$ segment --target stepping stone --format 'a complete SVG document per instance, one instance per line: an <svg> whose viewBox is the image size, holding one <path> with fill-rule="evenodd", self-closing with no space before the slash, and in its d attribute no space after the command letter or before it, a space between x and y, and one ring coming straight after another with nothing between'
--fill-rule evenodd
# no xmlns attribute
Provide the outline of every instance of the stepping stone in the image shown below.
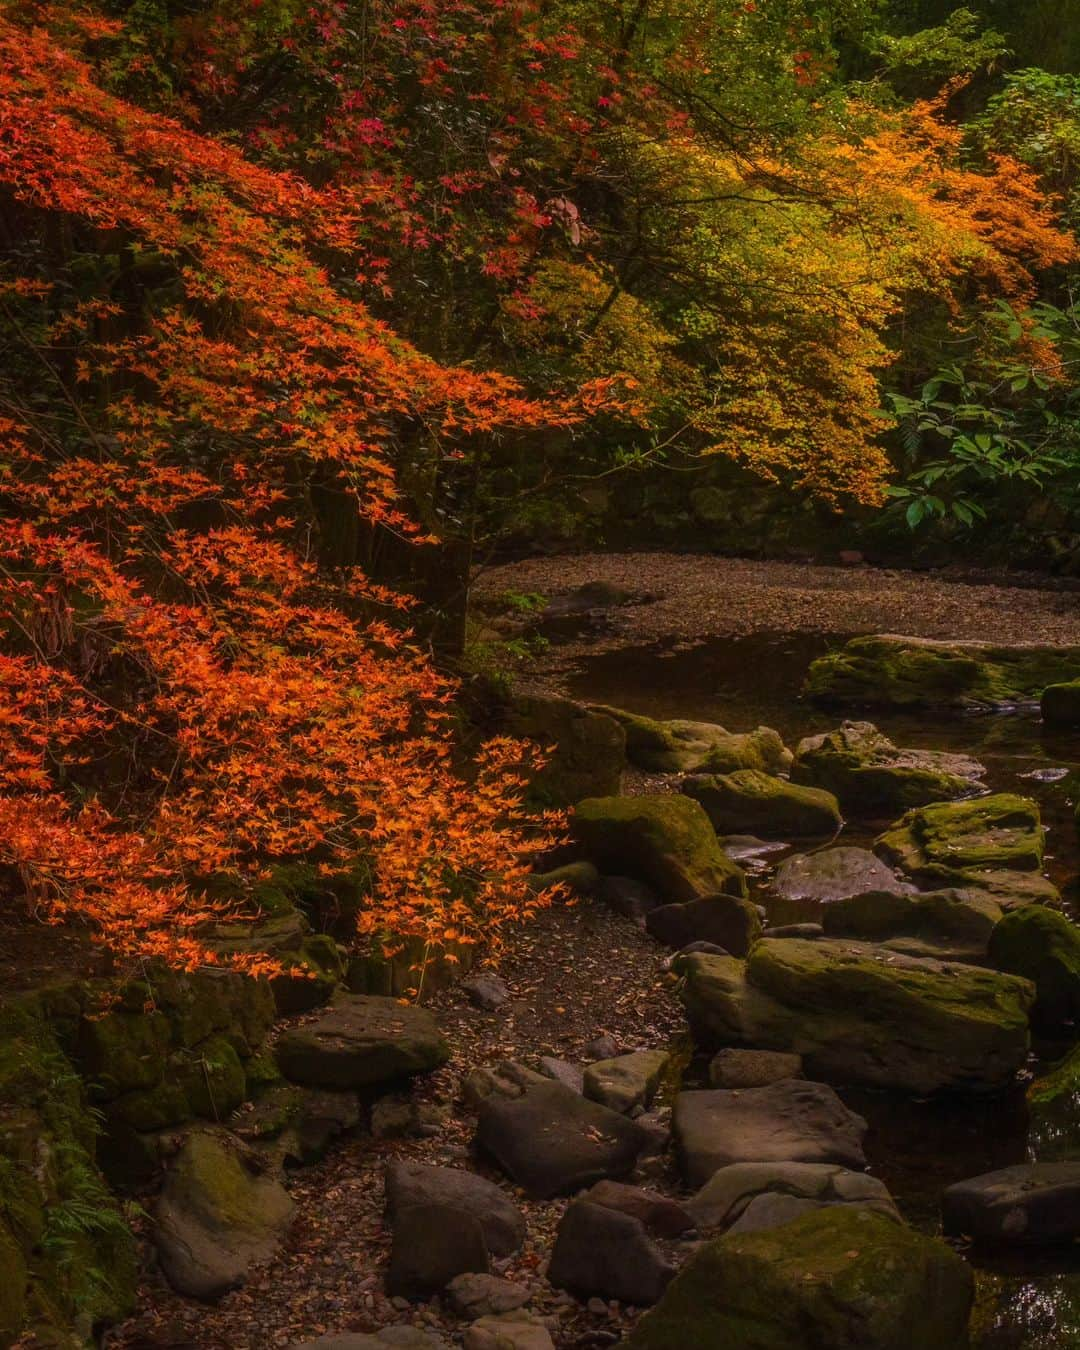
<svg viewBox="0 0 1080 1350"><path fill-rule="evenodd" d="M675 1238L695 1226L695 1220L682 1204L662 1194L616 1181L606 1180L597 1183L582 1197L592 1203L621 1212L639 1220L654 1237Z"/></svg>
<svg viewBox="0 0 1080 1350"><path fill-rule="evenodd" d="M450 1051L429 1010L405 1005L390 997L345 996L314 1020L287 1030L278 1040L276 1054L282 1073L293 1082L314 1086L338 1088L358 1088L434 1070L449 1060Z"/></svg>
<svg viewBox="0 0 1080 1350"><path fill-rule="evenodd" d="M477 1143L498 1162L505 1172L535 1199L569 1194L602 1179L625 1177L633 1168L644 1143L644 1134L627 1118L581 1096L561 1083L544 1080L532 1086L518 1099L493 1094L480 1104Z"/></svg>
<svg viewBox="0 0 1080 1350"><path fill-rule="evenodd" d="M628 1114L636 1108L644 1109L651 1103L669 1059L666 1051L640 1051L593 1063L584 1070L583 1089L585 1097L622 1114Z"/></svg>
<svg viewBox="0 0 1080 1350"><path fill-rule="evenodd" d="M838 801L832 792L813 786L803 786L754 769L745 769L726 775L695 774L683 781L681 791L701 803L718 835L749 835L788 839L835 835L843 824Z"/></svg>
<svg viewBox="0 0 1080 1350"><path fill-rule="evenodd" d="M772 883L772 892L783 903L819 910L834 902L869 893L900 895L916 889L911 885L898 879L889 866L867 849L849 846L838 846L810 854L800 854L785 860L777 870Z"/></svg>
<svg viewBox="0 0 1080 1350"><path fill-rule="evenodd" d="M388 1294L409 1299L423 1299L440 1292L456 1277L467 1272L489 1273L490 1257L482 1225L475 1216L462 1209L443 1204L410 1205L398 1213L393 1224L393 1240L386 1284Z"/></svg>
<svg viewBox="0 0 1080 1350"><path fill-rule="evenodd" d="M833 1164L778 1162L774 1163L738 1163L719 1169L685 1205L698 1228L726 1230L739 1221L745 1213L763 1197L779 1197L822 1204L857 1204L873 1208L891 1217L900 1219L892 1197L883 1183L870 1175Z"/></svg>
<svg viewBox="0 0 1080 1350"><path fill-rule="evenodd" d="M521 1247L526 1235L525 1221L517 1207L499 1186L485 1178L469 1171L398 1159L388 1163L385 1177L386 1223L395 1232L400 1219L410 1208L440 1206L464 1212L474 1218L482 1229L487 1247L493 1256L500 1258L511 1255Z"/></svg>
<svg viewBox="0 0 1080 1350"><path fill-rule="evenodd" d="M716 1052L709 1064L709 1080L713 1087L729 1089L741 1089L761 1087L787 1079L803 1077L801 1057L797 1054L768 1050L728 1048Z"/></svg>
<svg viewBox="0 0 1080 1350"><path fill-rule="evenodd" d="M1017 1165L962 1181L945 1189L942 1198L943 1225L947 1234L967 1237L986 1244L1032 1246L1070 1243L1080 1237L1080 1161Z"/></svg>
<svg viewBox="0 0 1080 1350"><path fill-rule="evenodd" d="M579 1198L567 1208L560 1223L547 1274L549 1282L584 1299L595 1297L618 1300L640 1306L656 1303L675 1272L648 1234L639 1218Z"/></svg>
<svg viewBox="0 0 1080 1350"><path fill-rule="evenodd" d="M465 1273L454 1278L446 1288L450 1305L457 1314L470 1320L512 1312L521 1308L530 1300L530 1291L521 1285L491 1274Z"/></svg>
<svg viewBox="0 0 1080 1350"><path fill-rule="evenodd" d="M825 1084L787 1080L765 1087L743 1090L684 1091L676 1098L672 1130L686 1183L700 1187L720 1168L738 1162L788 1162L835 1163L854 1168L866 1166L862 1141L868 1127L865 1120L844 1106L834 1091Z"/></svg>

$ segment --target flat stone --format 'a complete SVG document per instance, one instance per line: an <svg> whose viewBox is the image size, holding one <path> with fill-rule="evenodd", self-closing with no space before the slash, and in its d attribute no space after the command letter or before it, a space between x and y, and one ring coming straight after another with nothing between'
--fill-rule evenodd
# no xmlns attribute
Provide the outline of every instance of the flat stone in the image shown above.
<svg viewBox="0 0 1080 1350"><path fill-rule="evenodd" d="M606 1180L598 1183L588 1190L583 1198L595 1204L610 1208L639 1220L651 1235L664 1238L675 1238L694 1227L695 1220L684 1206L677 1201L659 1193L616 1181Z"/></svg>
<svg viewBox="0 0 1080 1350"><path fill-rule="evenodd" d="M709 1068L710 1083L716 1088L739 1089L762 1087L787 1079L803 1077L801 1056L791 1053L753 1049L726 1048L719 1051L712 1058Z"/></svg>
<svg viewBox="0 0 1080 1350"><path fill-rule="evenodd" d="M584 1069L581 1065L551 1057L545 1056L538 1061L540 1072L544 1076L562 1083L579 1094L584 1092Z"/></svg>
<svg viewBox="0 0 1080 1350"><path fill-rule="evenodd" d="M546 1080L531 1087L517 1100L493 1094L480 1104L477 1143L499 1163L503 1170L532 1196L544 1199L571 1193L605 1178L622 1178L632 1170L645 1140L640 1130L625 1117L579 1095L562 1084Z"/></svg>
<svg viewBox="0 0 1080 1350"><path fill-rule="evenodd" d="M787 1080L765 1087L742 1090L683 1091L676 1099L673 1116L673 1132L683 1173L688 1185L701 1186L720 1168L733 1163L785 1161L837 1163L856 1169L865 1165L862 1141L868 1127L864 1119L846 1108L831 1088L824 1084Z"/></svg>
<svg viewBox="0 0 1080 1350"><path fill-rule="evenodd" d="M488 1273L490 1265L490 1257L482 1225L474 1215L460 1208L443 1204L410 1205L396 1213L393 1228L393 1239L386 1283L388 1293L410 1299L423 1299L440 1292L458 1275L469 1272Z"/></svg>
<svg viewBox="0 0 1080 1350"><path fill-rule="evenodd" d="M850 846L838 846L810 854L802 854L786 859L777 870L771 888L777 900L789 906L800 906L807 912L819 913L831 903L867 893L902 894L915 888L897 878L892 869L867 849Z"/></svg>
<svg viewBox="0 0 1080 1350"><path fill-rule="evenodd" d="M293 1082L319 1087L358 1088L430 1071L448 1061L450 1051L429 1010L402 1004L392 998L354 995L341 997L328 1010L306 1023L287 1029L278 1040L276 1051L282 1073Z"/></svg>
<svg viewBox="0 0 1080 1350"><path fill-rule="evenodd" d="M386 1223L394 1231L402 1215L411 1208L437 1206L460 1210L475 1218L481 1227L487 1247L494 1257L510 1256L521 1247L526 1235L525 1221L520 1211L507 1194L495 1183L475 1173L456 1168L443 1167L396 1158L387 1165L385 1177Z"/></svg>
<svg viewBox="0 0 1080 1350"><path fill-rule="evenodd" d="M550 1284L574 1292L579 1298L599 1297L644 1305L655 1303L674 1274L674 1267L669 1264L638 1218L579 1198L567 1208L560 1223L547 1274Z"/></svg>
<svg viewBox="0 0 1080 1350"><path fill-rule="evenodd" d="M805 922L780 925L766 928L761 935L765 938L799 938L807 940L812 940L825 936L825 930L823 924L811 922Z"/></svg>
<svg viewBox="0 0 1080 1350"><path fill-rule="evenodd" d="M1080 1162L1054 1162L1016 1165L950 1185L942 1194L944 1232L992 1245L1038 1246L1071 1243L1080 1237Z"/></svg>
<svg viewBox="0 0 1080 1350"><path fill-rule="evenodd" d="M752 1162L734 1164L718 1169L685 1206L698 1228L704 1230L726 1230L738 1221L753 1202L764 1196L791 1198L818 1203L846 1203L870 1206L891 1217L900 1219L892 1198L882 1181L865 1173L831 1163Z"/></svg>
<svg viewBox="0 0 1080 1350"><path fill-rule="evenodd" d="M650 1105L669 1059L667 1051L640 1051L600 1061L590 1065L584 1070L583 1089L586 1097L622 1114L628 1114L636 1108L645 1108Z"/></svg>

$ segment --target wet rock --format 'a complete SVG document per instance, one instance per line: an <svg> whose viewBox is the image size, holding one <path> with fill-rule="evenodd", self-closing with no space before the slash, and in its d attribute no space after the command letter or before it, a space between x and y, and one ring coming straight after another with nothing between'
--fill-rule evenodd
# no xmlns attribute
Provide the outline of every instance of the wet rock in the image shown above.
<svg viewBox="0 0 1080 1350"><path fill-rule="evenodd" d="M429 1010L403 1005L393 998L354 995L341 997L329 1010L309 1022L284 1031L277 1044L277 1060L285 1076L295 1082L318 1087L357 1088L429 1071L442 1065L449 1057L449 1049Z"/></svg>
<svg viewBox="0 0 1080 1350"><path fill-rule="evenodd" d="M746 1213L750 1206L763 1197L781 1197L823 1204L858 1204L868 1206L894 1218L899 1218L895 1205L885 1185L873 1176L835 1164L790 1162L739 1162L719 1169L687 1203L686 1208L699 1230L728 1229Z"/></svg>
<svg viewBox="0 0 1080 1350"><path fill-rule="evenodd" d="M665 1051L639 1051L593 1063L585 1069L583 1079L584 1096L622 1114L629 1114L637 1108L641 1110L651 1104L669 1058Z"/></svg>
<svg viewBox="0 0 1080 1350"><path fill-rule="evenodd" d="M488 1011L495 1011L510 1001L510 992L504 980L491 972L484 972L472 976L460 983L461 990L475 1007Z"/></svg>
<svg viewBox="0 0 1080 1350"><path fill-rule="evenodd" d="M388 1164L385 1178L386 1220L389 1227L396 1232L399 1220L409 1209L437 1207L458 1210L469 1215L479 1223L488 1250L497 1258L509 1256L520 1248L525 1238L525 1222L518 1208L500 1187L483 1177L465 1170L396 1159Z"/></svg>
<svg viewBox="0 0 1080 1350"><path fill-rule="evenodd" d="M763 726L750 733L733 733L716 724L684 720L660 721L602 705L594 705L593 710L616 719L625 731L627 760L636 767L652 773L702 772L726 773L748 768L773 773L785 771L790 765L791 755L776 732Z"/></svg>
<svg viewBox="0 0 1080 1350"><path fill-rule="evenodd" d="M787 839L834 835L842 825L839 803L833 793L814 786L802 786L751 768L726 775L694 775L683 780L681 791L701 804L718 834L750 834Z"/></svg>
<svg viewBox="0 0 1080 1350"><path fill-rule="evenodd" d="M530 794L533 800L548 806L570 806L586 797L613 795L620 791L626 759L626 733L616 719L568 699L546 695L525 695L515 697L506 716L504 730L510 736L534 741L543 748L548 760L530 783Z"/></svg>
<svg viewBox="0 0 1080 1350"><path fill-rule="evenodd" d="M633 1216L580 1198L568 1207L560 1222L548 1270L548 1282L581 1298L598 1297L629 1302L640 1306L655 1303L674 1274L674 1270L647 1233L642 1222Z"/></svg>
<svg viewBox="0 0 1080 1350"><path fill-rule="evenodd" d="M598 898L611 908L639 925L643 926L648 913L662 903L654 890L643 882L628 877L608 876L601 879L597 889Z"/></svg>
<svg viewBox="0 0 1080 1350"><path fill-rule="evenodd" d="M941 752L898 748L870 722L845 722L837 730L804 739L798 746L792 768L792 781L833 792L844 810L859 816L891 815L933 802L953 800L979 790L985 767L968 756Z"/></svg>
<svg viewBox="0 0 1080 1350"><path fill-rule="evenodd" d="M825 1208L771 1231L725 1236L702 1246L671 1284L659 1304L642 1318L626 1341L627 1350L686 1350L690 1347L760 1347L764 1350L851 1350L899 1350L917 1346L922 1350L955 1350L965 1342L973 1295L973 1276L963 1260L944 1243L921 1235L889 1218L855 1205Z"/></svg>
<svg viewBox="0 0 1080 1350"><path fill-rule="evenodd" d="M561 1083L579 1094L584 1092L584 1068L580 1065L554 1058L545 1056L539 1060L539 1068L542 1075Z"/></svg>
<svg viewBox="0 0 1080 1350"><path fill-rule="evenodd" d="M221 1131L199 1130L189 1135L168 1172L157 1204L154 1238L164 1275L179 1293L210 1301L243 1283L251 1267L268 1259L274 1253L292 1216L294 1204L278 1180L261 1172L259 1159L233 1137Z"/></svg>
<svg viewBox="0 0 1080 1350"><path fill-rule="evenodd" d="M447 1288L450 1306L458 1315L471 1320L513 1312L523 1307L530 1300L530 1292L524 1286L490 1274L464 1273L452 1280Z"/></svg>
<svg viewBox="0 0 1080 1350"><path fill-rule="evenodd" d="M466 1329L463 1340L464 1350L554 1350L550 1334L542 1321L524 1311L479 1319Z"/></svg>
<svg viewBox="0 0 1080 1350"><path fill-rule="evenodd" d="M517 1100L494 1094L481 1103L476 1142L499 1163L503 1170L532 1196L544 1199L571 1193L605 1177L620 1178L631 1172L645 1140L635 1124L625 1117L580 1096L562 1084L546 1080L531 1087Z"/></svg>
<svg viewBox="0 0 1080 1350"><path fill-rule="evenodd" d="M987 891L999 899L1005 909L1037 899L1054 900L1056 892L1050 883L1034 876L1028 883L1025 874L1038 873L1043 863L1044 835L1037 803L1013 794L999 793L968 802L941 803L908 812L900 821L879 837L874 847L881 857L921 886L973 888Z"/></svg>
<svg viewBox="0 0 1080 1350"><path fill-rule="evenodd" d="M980 962L985 959L991 935L1002 916L1002 909L993 897L974 890L947 889L942 891L895 895L878 892L838 901L828 906L823 915L824 930L829 936L861 938L883 943L893 950L917 956L937 956L943 959Z"/></svg>
<svg viewBox="0 0 1080 1350"><path fill-rule="evenodd" d="M1033 1015L1043 1028L1054 1029L1080 1020L1080 929L1064 915L1043 906L1032 905L1014 911L1001 920L993 931L989 941L989 958L995 968L1031 980L1036 986L1036 1000Z"/></svg>
<svg viewBox="0 0 1080 1350"><path fill-rule="evenodd" d="M604 871L639 877L672 902L681 903L720 893L743 897L747 891L744 872L721 851L707 816L699 804L679 795L593 798L580 802L571 821L573 835L590 860Z"/></svg>
<svg viewBox="0 0 1080 1350"><path fill-rule="evenodd" d="M714 1088L741 1089L767 1086L784 1080L803 1077L801 1057L797 1054L755 1049L726 1048L719 1051L713 1056L709 1066L709 1080Z"/></svg>
<svg viewBox="0 0 1080 1350"><path fill-rule="evenodd" d="M1080 678L1065 682L1051 685L1044 690L1041 701L1041 710L1043 721L1049 726L1080 726Z"/></svg>
<svg viewBox="0 0 1080 1350"><path fill-rule="evenodd" d="M832 1089L825 1084L786 1079L766 1087L743 1090L682 1091L676 1099L673 1115L673 1132L683 1174L689 1185L702 1186L719 1168L740 1162L801 1162L836 1163L855 1168L866 1165L862 1141L868 1127L864 1119L846 1108Z"/></svg>
<svg viewBox="0 0 1080 1350"><path fill-rule="evenodd" d="M843 648L820 657L810 666L803 692L809 698L831 704L903 707L998 707L1038 698L1049 685L1074 678L1080 666L1080 647L1003 647L977 642L960 643L893 635L879 635L853 638Z"/></svg>
<svg viewBox="0 0 1080 1350"><path fill-rule="evenodd" d="M583 1197L591 1203L615 1210L639 1220L651 1235L664 1238L675 1238L694 1227L695 1221L682 1204L660 1193L614 1181L606 1180L598 1183L588 1190Z"/></svg>
<svg viewBox="0 0 1080 1350"><path fill-rule="evenodd" d="M737 955L744 955L761 931L761 921L756 909L749 901L730 895L717 894L686 903L663 905L650 911L645 920L646 929L652 937L668 946L681 949L703 943Z"/></svg>
<svg viewBox="0 0 1080 1350"><path fill-rule="evenodd" d="M1027 1058L1028 1014L1036 992L1029 981L976 967L901 955L871 945L837 940L766 939L756 944L746 964L730 958L694 955L681 962L685 977L681 995L697 1038L706 1044L754 1046L801 1053L806 1073L831 1081L890 1087L920 1095L946 1090L997 1092L1011 1085Z"/></svg>
<svg viewBox="0 0 1080 1350"><path fill-rule="evenodd" d="M902 894L914 888L896 877L893 871L869 850L851 846L839 846L808 854L799 854L785 860L776 871L771 890L781 902L820 910L835 902L866 894Z"/></svg>
<svg viewBox="0 0 1080 1350"><path fill-rule="evenodd" d="M459 1207L442 1204L419 1204L406 1206L394 1215L392 1247L386 1281L387 1293L412 1300L421 1299L442 1291L456 1277L465 1273L488 1273L490 1266L490 1257L482 1225L474 1215Z"/></svg>
<svg viewBox="0 0 1080 1350"><path fill-rule="evenodd" d="M942 1197L943 1224L946 1234L965 1236L977 1242L995 1245L1037 1246L1071 1243L1080 1237L1080 1162L1048 1162L1016 1165L947 1186Z"/></svg>

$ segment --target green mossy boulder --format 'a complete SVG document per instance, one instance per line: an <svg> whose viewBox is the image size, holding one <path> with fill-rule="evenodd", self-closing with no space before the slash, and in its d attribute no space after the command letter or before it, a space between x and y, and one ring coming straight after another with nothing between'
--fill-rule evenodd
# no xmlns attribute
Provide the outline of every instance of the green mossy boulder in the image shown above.
<svg viewBox="0 0 1080 1350"><path fill-rule="evenodd" d="M697 952L679 959L679 970L685 975L681 995L697 1040L707 1046L742 1045L801 1054L808 1077L894 1088L922 1096L941 1091L994 1092L1011 1086L1028 1053L1028 1013L1035 996L1034 986L1025 979L976 967L884 951L875 945L839 940L764 939L753 948L747 962Z"/></svg>
<svg viewBox="0 0 1080 1350"><path fill-rule="evenodd" d="M1038 875L1043 862L1045 834L1036 802L1013 794L1001 793L963 802L939 803L912 810L877 839L874 851L917 883L924 886L974 888L990 892L1007 909L1034 902L1055 903L1060 899L1051 883Z"/></svg>
<svg viewBox="0 0 1080 1350"><path fill-rule="evenodd" d="M994 929L989 941L989 959L996 968L1031 980L1038 991L1033 1015L1043 1028L1061 1028L1064 1024L1080 1021L1080 928L1061 913L1042 906L1028 906L1009 913Z"/></svg>
<svg viewBox="0 0 1080 1350"><path fill-rule="evenodd" d="M168 1075L180 1087L189 1103L193 1114L207 1120L221 1121L246 1099L247 1091L246 1077L242 1062L232 1044L224 1035L219 1034L209 1038L193 1049L178 1052L170 1062Z"/></svg>
<svg viewBox="0 0 1080 1350"><path fill-rule="evenodd" d="M844 810L859 816L887 815L935 802L952 800L972 793L985 771L982 765L967 756L930 751L901 749L869 722L845 722L837 730L804 739L797 747L791 773L793 782L833 792Z"/></svg>
<svg viewBox="0 0 1080 1350"><path fill-rule="evenodd" d="M682 792L702 804L717 834L748 834L766 838L802 838L834 835L842 826L838 801L831 792L795 784L755 769L744 769L728 775L695 775L683 780Z"/></svg>
<svg viewBox="0 0 1080 1350"><path fill-rule="evenodd" d="M535 803L550 806L570 806L588 796L617 795L621 790L623 773L626 763L626 731L615 717L567 699L551 696L531 695L514 698L506 717L505 732L514 737L539 743L547 758L547 764L531 779L530 796Z"/></svg>
<svg viewBox="0 0 1080 1350"><path fill-rule="evenodd" d="M1051 685L1044 690L1041 702L1042 721L1052 726L1080 726L1080 679L1074 679L1063 683Z"/></svg>
<svg viewBox="0 0 1080 1350"><path fill-rule="evenodd" d="M999 647L989 643L958 643L895 635L878 635L853 638L843 648L820 657L810 666L803 692L809 699L832 704L879 706L993 707L1038 698L1049 685L1072 679L1080 668L1080 647Z"/></svg>
<svg viewBox="0 0 1080 1350"><path fill-rule="evenodd" d="M636 767L652 773L706 772L729 773L748 767L772 774L784 771L790 766L791 756L776 731L762 727L748 733L732 733L717 724L680 719L661 721L604 705L593 705L593 711L617 720L625 731L627 761Z"/></svg>
<svg viewBox="0 0 1080 1350"><path fill-rule="evenodd" d="M657 1307L645 1315L627 1339L627 1350L809 1350L956 1350L965 1345L974 1291L973 1275L961 1257L939 1239L927 1237L876 1211L856 1206L828 1207L768 1231L727 1236L702 1245L668 1287Z"/></svg>
<svg viewBox="0 0 1080 1350"><path fill-rule="evenodd" d="M78 1052L80 1066L96 1100L110 1100L130 1091L154 1087L162 1080L172 1040L172 1029L168 1018L162 1012L133 1012L115 1011L98 1016L88 1015L81 1025Z"/></svg>

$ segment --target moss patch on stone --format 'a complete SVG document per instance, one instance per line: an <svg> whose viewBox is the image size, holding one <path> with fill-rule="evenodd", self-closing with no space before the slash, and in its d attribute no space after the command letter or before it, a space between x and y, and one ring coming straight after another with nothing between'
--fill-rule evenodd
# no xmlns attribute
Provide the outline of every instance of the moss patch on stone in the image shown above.
<svg viewBox="0 0 1080 1350"><path fill-rule="evenodd" d="M688 777L682 784L682 792L701 803L717 834L749 834L769 838L800 838L832 835L840 829L842 822L838 800L834 794L814 787L800 786L756 769L746 769L725 775L701 774Z"/></svg>

